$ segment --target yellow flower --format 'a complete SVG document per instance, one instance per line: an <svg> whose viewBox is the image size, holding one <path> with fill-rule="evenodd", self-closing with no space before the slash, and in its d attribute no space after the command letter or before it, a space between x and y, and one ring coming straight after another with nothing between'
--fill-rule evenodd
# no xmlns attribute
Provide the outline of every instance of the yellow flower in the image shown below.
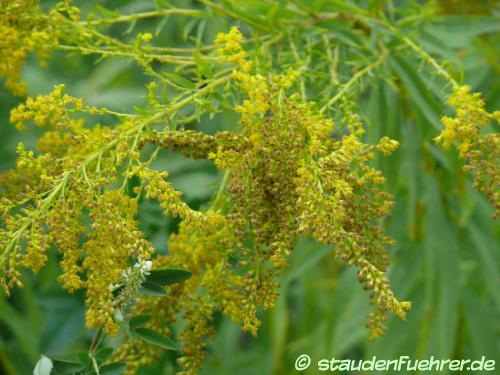
<svg viewBox="0 0 500 375"><path fill-rule="evenodd" d="M481 130L491 121L499 122L498 112L488 113L485 109L485 104L480 93L472 93L470 86L458 86L450 96L448 102L456 111L455 117L443 116L442 121L444 129L434 140L445 148L449 148L452 144L456 144L460 155L466 162L464 169L471 172L475 187L486 194L495 207L495 217L500 214L500 175L498 164L500 157L500 137L498 133L482 134Z"/></svg>
<svg viewBox="0 0 500 375"><path fill-rule="evenodd" d="M140 34L140 39L145 42L149 42L153 39L153 35L150 33L143 33L145 34Z"/></svg>

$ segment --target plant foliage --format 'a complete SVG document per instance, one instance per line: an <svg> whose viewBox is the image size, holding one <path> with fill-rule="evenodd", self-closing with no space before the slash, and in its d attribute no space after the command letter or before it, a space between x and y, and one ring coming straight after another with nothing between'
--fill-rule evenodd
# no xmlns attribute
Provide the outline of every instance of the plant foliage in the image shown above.
<svg viewBox="0 0 500 375"><path fill-rule="evenodd" d="M408 246L405 252L414 253L416 243L439 249L432 277L445 277L446 249L457 247L450 221L467 228L466 238L478 248L488 274L486 284L495 286L499 273L478 222L492 227L500 206L498 112L487 107L481 95L463 82L455 48L464 45L463 37L444 47L441 28L457 18L446 16L447 2L325 1L254 1L142 2L126 7L78 6L67 0L48 5L32 0L6 0L0 7L0 74L7 90L23 99L10 110L10 123L24 133L39 127L36 145L18 143L16 165L0 174L0 286L6 296L31 280L22 274L25 268L37 273L58 256L60 271L57 278L65 291L84 297L86 327L97 330L88 350L80 353L78 363L42 358L36 367L40 374L49 367L59 373L136 373L158 362L166 350L174 350L180 373L197 373L207 361L207 349L222 315L256 337L262 323L262 311L274 308L279 315L290 280L303 272L293 261L295 251L305 253L304 270L321 260L324 246L350 268L369 295L368 326L371 339L386 334L388 313L405 320L412 303L399 300L388 278L389 252L395 238ZM131 105L93 103L60 83L36 95L24 96L31 90L22 73L33 52L50 69L51 59L92 61L88 74L97 74L96 85L130 61L144 85ZM199 203L185 199L163 164L165 154L208 164L221 178ZM167 252L159 248L153 235L162 231L145 229L144 214L154 207L164 215L153 220L172 223ZM406 300L413 275L404 260L395 264L395 287ZM442 291L440 318L457 303L455 291ZM491 201L495 211L469 190L462 163L475 188ZM482 30L471 28L470 38L498 27L485 16ZM332 315L325 348L330 348L336 318ZM460 161L442 150L456 144ZM113 348L103 346L107 339L120 335ZM443 95L456 112L446 115ZM396 202L396 217L405 216L403 223L389 217ZM474 214L470 196L481 208L483 214ZM425 307L416 295L416 317ZM215 121L225 121L226 127L209 130ZM488 5L467 12L490 13ZM444 189L452 190L445 202L441 195ZM424 256L407 255L421 263ZM283 332L273 339L280 346ZM338 314L342 306L335 305L332 314ZM430 335L432 325L422 329ZM466 294L466 302L477 297Z"/></svg>

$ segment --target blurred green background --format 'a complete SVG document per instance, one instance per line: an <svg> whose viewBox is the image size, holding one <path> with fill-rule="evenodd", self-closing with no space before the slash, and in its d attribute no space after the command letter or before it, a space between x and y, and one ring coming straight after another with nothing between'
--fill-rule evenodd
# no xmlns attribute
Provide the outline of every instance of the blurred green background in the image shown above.
<svg viewBox="0 0 500 375"><path fill-rule="evenodd" d="M388 64L396 86L375 78L360 98L361 115L367 126L366 140L371 143L385 134L400 141L401 147L393 156L375 161L387 177L386 189L395 195L396 206L386 224L389 234L398 241L390 250L392 261L390 278L398 299L414 302L406 322L390 317L388 333L371 343L364 325L369 308L367 295L358 284L355 270L345 268L333 257L331 248L302 238L289 261L291 265L282 278L282 290L276 308L262 314L262 326L256 339L242 333L238 326L221 317L217 321L217 337L210 346L209 359L202 374L292 374L297 356L305 352L315 361L324 358L371 358L394 359L402 355L419 358L479 359L483 356L500 361L500 226L492 218L493 210L485 198L474 190L454 150L443 152L431 141L438 133L440 115L450 112L444 104L448 90L426 74L409 59L391 58ZM58 273L57 255L54 250L47 266L35 277L27 272L25 289L15 291L10 299L0 298L0 374L30 374L41 353L53 358L75 358L78 351L86 349L93 334L84 328L83 294L69 295L63 292L55 280ZM489 111L498 109L500 104L499 43L500 20L493 10L480 7L480 1L442 1L444 14L424 28L418 40L426 49L462 68L463 82L484 93ZM48 92L56 83L65 83L69 94L82 97L90 104L120 111L131 111L131 107L145 102L147 80L133 62L112 58L96 63L97 58L56 52L47 68L41 70L33 56L22 73L30 85L29 95ZM173 185L184 193L184 199L196 209L209 200L221 176L210 161L191 161L176 153L163 152L157 163L169 171ZM39 134L35 129L20 134L8 122L8 111L19 101L2 88L0 92L0 171L13 166L18 141L34 148ZM142 205L140 219L142 228L160 252L168 252L167 239L177 223L161 216L161 209L152 203ZM90 1L84 5L90 7L95 3L129 12L151 9L152 1ZM188 125L206 132L232 128L237 116L223 113L214 120ZM157 365L141 370L140 374L169 374L174 372L171 355L167 354ZM182 41L181 29L175 21L166 26L164 45L174 46ZM183 7L197 6L193 1L179 1ZM102 117L101 122L109 123L113 119Z"/></svg>

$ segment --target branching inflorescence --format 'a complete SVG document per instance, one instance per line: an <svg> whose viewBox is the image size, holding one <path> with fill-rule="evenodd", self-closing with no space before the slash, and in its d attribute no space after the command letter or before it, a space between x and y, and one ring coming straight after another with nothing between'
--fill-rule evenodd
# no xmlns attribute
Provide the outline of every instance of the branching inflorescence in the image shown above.
<svg viewBox="0 0 500 375"><path fill-rule="evenodd" d="M289 256L300 236L310 236L319 242L332 245L335 255L349 266L357 267L359 280L369 292L373 309L368 322L373 338L385 333L386 311L404 319L411 303L397 301L386 275L388 264L387 246L393 243L380 225L393 206L390 195L382 190L384 176L369 163L378 151L387 156L397 149L399 143L384 136L374 146L363 142L363 124L348 93L366 75L383 64L389 52L384 48L376 60L360 70L332 96L330 84L323 89L324 103L308 102L303 74L310 62L296 52L283 57L288 68L275 72L244 46L244 37L236 26L217 36L214 45L187 49L171 49L151 46L152 34L142 32L130 45L101 33L101 27L169 14L200 17L200 10L172 9L106 19L80 20L79 11L65 0L45 15L34 1L8 1L0 13L0 35L9 35L1 49L0 76L16 95L24 92L19 72L28 52L35 48L44 60L51 49L75 50L85 54L132 58L153 81L148 87L148 106L143 114L126 114L85 105L84 101L66 94L63 85L58 85L50 94L29 98L11 111L10 122L22 131L31 123L45 130L35 153L19 144L17 167L0 175L2 225L0 229L0 286L7 295L13 286L22 286L20 268L28 268L36 272L45 264L50 247L54 247L62 254L60 282L68 292L85 289L88 328L96 327L110 335L116 335L121 325L116 318L117 309L130 316L152 316L145 326L165 335L171 335L169 325L182 316L182 355L178 362L185 373L193 373L203 365L208 338L214 335L213 316L220 311L255 336L260 323L256 312L273 307L279 292L279 276L287 266ZM478 96L458 86L449 102L457 108L457 119L443 118L446 128L437 140L446 146L456 140L479 189L484 191L498 207L498 134L480 135L479 129L499 114L487 115ZM209 207L200 211L192 210L168 181L168 173L153 168L153 162L160 149L178 151L192 159L210 159L225 176ZM158 201L165 215L181 218L179 232L170 236L168 255L155 255L155 250L139 228L137 219L141 199ZM216 110L209 104L229 91L244 99L230 107L241 115L241 132L221 131L212 135L177 127ZM127 363L129 373L155 360L162 349L131 336L116 351L113 358ZM191 279L165 288L166 296L144 297L138 293L151 269L183 269L192 273ZM81 113L94 116L111 115L121 121L115 126L86 126ZM187 78L157 69L157 62L192 67ZM270 38L263 35L262 50L286 39L282 31ZM331 106L338 103L343 125L336 124L326 115ZM159 84L172 90L171 100L163 103L155 96ZM311 13L311 24L334 18L351 18ZM355 21L368 27L365 15ZM206 2L208 6L219 12L221 6ZM330 65L333 56L329 49L325 56ZM322 36L317 45L329 47ZM291 8L303 17L303 8ZM140 181L130 190L131 179ZM410 48L419 48L405 37ZM225 65L217 69L214 59ZM61 22L47 22L52 16Z"/></svg>
<svg viewBox="0 0 500 375"><path fill-rule="evenodd" d="M500 134L496 132L485 133L482 129L492 122L500 123L500 112L489 113L484 109L485 105L480 93L472 93L469 86L457 86L449 99L449 104L455 108L457 115L453 118L446 116L441 119L445 128L435 141L447 148L456 141L460 157L466 160L465 170L472 174L474 186L489 198L495 208L494 217L498 217L500 209L500 174L499 170L500 158Z"/></svg>

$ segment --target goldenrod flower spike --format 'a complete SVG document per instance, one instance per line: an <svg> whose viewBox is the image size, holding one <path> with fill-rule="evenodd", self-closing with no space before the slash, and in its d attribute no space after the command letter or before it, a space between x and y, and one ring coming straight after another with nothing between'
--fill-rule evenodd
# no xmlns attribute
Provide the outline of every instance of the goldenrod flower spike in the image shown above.
<svg viewBox="0 0 500 375"><path fill-rule="evenodd" d="M500 134L495 132L485 134L481 130L491 122L500 123L499 110L489 114L485 108L485 104L480 93L472 93L470 86L457 86L449 98L448 102L456 111L455 117L443 116L442 121L444 129L439 136L434 139L446 149L456 143L461 158L465 159L466 163L464 169L472 174L474 186L488 196L496 210L494 216L498 216L500 212L500 172L498 167L500 162Z"/></svg>

